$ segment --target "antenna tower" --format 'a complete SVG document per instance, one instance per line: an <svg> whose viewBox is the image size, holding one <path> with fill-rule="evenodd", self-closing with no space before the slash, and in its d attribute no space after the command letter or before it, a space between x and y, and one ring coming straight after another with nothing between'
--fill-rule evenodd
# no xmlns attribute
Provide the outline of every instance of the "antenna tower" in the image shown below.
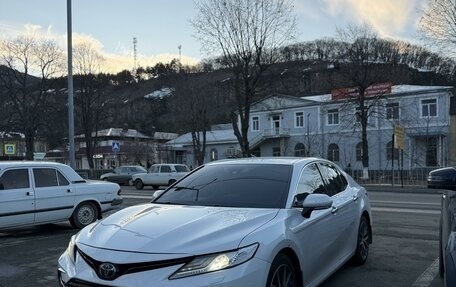
<svg viewBox="0 0 456 287"><path fill-rule="evenodd" d="M134 54L134 72L136 75L137 67L137 38L135 37L133 37L133 46L134 52L133 50Z"/></svg>

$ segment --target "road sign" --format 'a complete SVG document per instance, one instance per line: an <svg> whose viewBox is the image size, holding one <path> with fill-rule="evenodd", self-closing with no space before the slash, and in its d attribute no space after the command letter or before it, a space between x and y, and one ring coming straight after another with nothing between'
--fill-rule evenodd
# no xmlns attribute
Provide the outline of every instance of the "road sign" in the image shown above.
<svg viewBox="0 0 456 287"><path fill-rule="evenodd" d="M4 147L4 151L5 155L15 155L16 153L16 145L14 144L5 144Z"/></svg>
<svg viewBox="0 0 456 287"><path fill-rule="evenodd" d="M405 131L404 127L403 127L399 125L395 125L394 130L394 139L395 139L394 143L394 147L397 149L404 149L404 145Z"/></svg>
<svg viewBox="0 0 456 287"><path fill-rule="evenodd" d="M120 150L120 143L118 142L112 142L112 151L115 152L119 152Z"/></svg>

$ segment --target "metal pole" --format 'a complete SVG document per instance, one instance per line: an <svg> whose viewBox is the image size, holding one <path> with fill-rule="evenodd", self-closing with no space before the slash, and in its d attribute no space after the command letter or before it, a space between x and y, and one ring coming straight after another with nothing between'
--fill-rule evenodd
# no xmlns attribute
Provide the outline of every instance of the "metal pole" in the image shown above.
<svg viewBox="0 0 456 287"><path fill-rule="evenodd" d="M69 134L69 154L70 166L74 169L76 168L75 159L75 153L74 130L74 117L73 94L73 85L72 62L72 23L71 0L67 0L67 34L68 60L68 112Z"/></svg>

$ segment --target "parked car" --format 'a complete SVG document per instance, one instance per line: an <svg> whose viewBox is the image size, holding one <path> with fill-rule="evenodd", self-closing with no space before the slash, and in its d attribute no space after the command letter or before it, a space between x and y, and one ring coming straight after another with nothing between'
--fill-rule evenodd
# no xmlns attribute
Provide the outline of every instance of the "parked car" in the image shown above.
<svg viewBox="0 0 456 287"><path fill-rule="evenodd" d="M456 286L456 168L452 167L447 167L434 170L429 173L427 184L429 188L443 189L443 192L441 202L441 212L439 228L439 272L444 281L445 286Z"/></svg>
<svg viewBox="0 0 456 287"><path fill-rule="evenodd" d="M75 228L82 228L102 217L102 213L121 203L120 188L118 184L95 181L86 181L70 167L64 164L49 162L6 162L0 162L0 229L57 222L68 220Z"/></svg>
<svg viewBox="0 0 456 287"><path fill-rule="evenodd" d="M139 173L132 176L132 180L134 185L136 189L140 190L144 188L144 186L151 186L155 189L157 189L161 186L167 186L172 184L190 172L189 168L183 164L155 164L150 167L148 172L143 173Z"/></svg>
<svg viewBox="0 0 456 287"><path fill-rule="evenodd" d="M150 203L128 207L84 229L72 237L67 250L59 258L58 276L61 286L200 286L254 286L317 286L350 259L356 264L363 264L367 259L372 238L371 209L366 190L336 165L328 161L314 158L250 158L208 163L198 168L161 193Z"/></svg>
<svg viewBox="0 0 456 287"><path fill-rule="evenodd" d="M143 167L138 165L139 166L120 166L116 168L111 172L100 175L100 179L126 185L133 185L132 176L139 173L144 173L148 171Z"/></svg>

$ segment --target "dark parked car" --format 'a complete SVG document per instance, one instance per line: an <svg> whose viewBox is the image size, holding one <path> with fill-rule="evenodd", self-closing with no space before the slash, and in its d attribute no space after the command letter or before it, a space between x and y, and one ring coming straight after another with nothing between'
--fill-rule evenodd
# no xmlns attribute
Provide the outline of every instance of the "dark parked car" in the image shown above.
<svg viewBox="0 0 456 287"><path fill-rule="evenodd" d="M121 184L131 185L133 184L132 179L132 175L139 173L144 173L148 171L143 167L141 166L120 166L116 168L112 171L113 172L102 174L100 178L102 180L104 180L109 181Z"/></svg>
<svg viewBox="0 0 456 287"><path fill-rule="evenodd" d="M428 177L428 188L442 189L444 193L443 192L441 203L441 210L439 242L439 268L440 274L444 279L445 286L456 286L456 205L456 168L452 167L447 167L431 171Z"/></svg>

